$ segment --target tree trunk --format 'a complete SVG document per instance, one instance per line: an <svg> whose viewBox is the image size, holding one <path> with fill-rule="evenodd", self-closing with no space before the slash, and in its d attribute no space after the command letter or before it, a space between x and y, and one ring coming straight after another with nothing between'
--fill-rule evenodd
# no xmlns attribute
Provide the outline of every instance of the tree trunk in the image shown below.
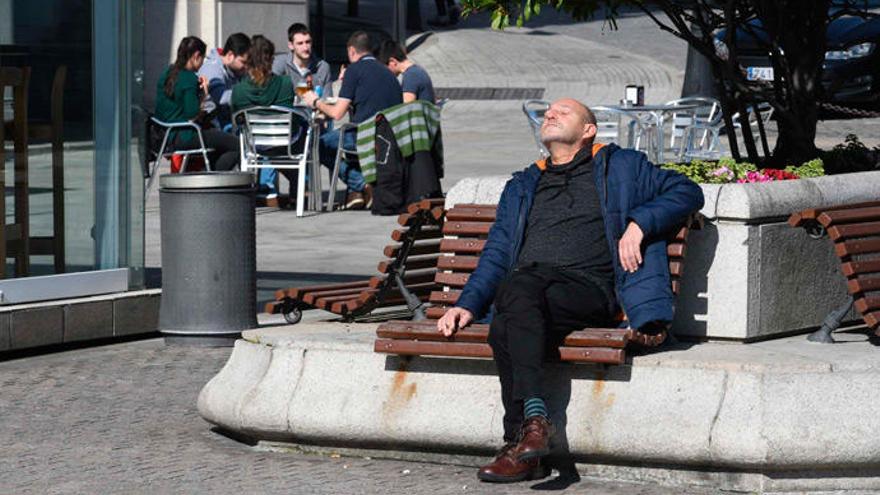
<svg viewBox="0 0 880 495"><path fill-rule="evenodd" d="M820 95L822 66L825 54L829 0L767 0L768 4L759 9L759 16L770 37L778 43L780 51L784 50L784 57L778 57L773 66L782 69L776 77L776 89L782 89L784 99L775 114L778 125L778 136L772 159L773 164L780 167L791 164L800 164L818 156L818 149L814 146L818 116L817 102Z"/></svg>

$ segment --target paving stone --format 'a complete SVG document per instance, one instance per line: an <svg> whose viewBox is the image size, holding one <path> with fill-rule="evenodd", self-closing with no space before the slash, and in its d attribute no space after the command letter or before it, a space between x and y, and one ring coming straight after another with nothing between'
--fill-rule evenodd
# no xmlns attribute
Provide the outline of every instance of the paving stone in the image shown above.
<svg viewBox="0 0 880 495"><path fill-rule="evenodd" d="M68 342L105 338L113 336L113 301L92 301L68 305L65 309L65 323L63 341Z"/></svg>
<svg viewBox="0 0 880 495"><path fill-rule="evenodd" d="M49 307L35 308L13 312L11 316L10 332L12 349L20 349L61 343L63 338L64 309L60 306L47 306Z"/></svg>

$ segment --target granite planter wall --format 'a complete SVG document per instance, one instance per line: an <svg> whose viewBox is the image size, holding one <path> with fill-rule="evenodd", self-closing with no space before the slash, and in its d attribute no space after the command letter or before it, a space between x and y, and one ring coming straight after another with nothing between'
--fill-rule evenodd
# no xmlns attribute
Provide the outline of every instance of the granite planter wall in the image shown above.
<svg viewBox="0 0 880 495"><path fill-rule="evenodd" d="M685 272L677 304L674 328L677 335L698 338L753 340L803 331L819 326L828 312L844 304L848 297L838 261L827 239L813 239L801 229L788 226L786 220L791 213L804 209L880 199L880 171L799 180L752 184L701 185L707 202L701 211L707 220L704 229L692 233L685 265ZM462 180L449 191L446 202L447 208L459 203L496 203L507 177L486 177ZM850 319L858 319L853 312Z"/></svg>

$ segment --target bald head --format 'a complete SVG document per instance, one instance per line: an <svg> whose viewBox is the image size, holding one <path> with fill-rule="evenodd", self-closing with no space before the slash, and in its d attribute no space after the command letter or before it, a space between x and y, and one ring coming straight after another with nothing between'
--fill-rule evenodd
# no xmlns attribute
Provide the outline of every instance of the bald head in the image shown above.
<svg viewBox="0 0 880 495"><path fill-rule="evenodd" d="M563 98L553 102L545 113L541 131L542 142L548 149L552 146L574 147L578 149L592 142L597 130L595 116L587 106L572 98Z"/></svg>
<svg viewBox="0 0 880 495"><path fill-rule="evenodd" d="M579 101L572 98L561 98L553 103L570 108L581 117L584 123L596 125L597 121L593 113L586 105Z"/></svg>

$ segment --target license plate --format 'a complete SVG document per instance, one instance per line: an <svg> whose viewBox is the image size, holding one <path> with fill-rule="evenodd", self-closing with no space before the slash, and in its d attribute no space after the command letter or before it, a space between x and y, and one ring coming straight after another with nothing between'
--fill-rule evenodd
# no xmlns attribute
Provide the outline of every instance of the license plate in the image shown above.
<svg viewBox="0 0 880 495"><path fill-rule="evenodd" d="M747 67L747 79L750 81L774 81L774 71L773 67Z"/></svg>

